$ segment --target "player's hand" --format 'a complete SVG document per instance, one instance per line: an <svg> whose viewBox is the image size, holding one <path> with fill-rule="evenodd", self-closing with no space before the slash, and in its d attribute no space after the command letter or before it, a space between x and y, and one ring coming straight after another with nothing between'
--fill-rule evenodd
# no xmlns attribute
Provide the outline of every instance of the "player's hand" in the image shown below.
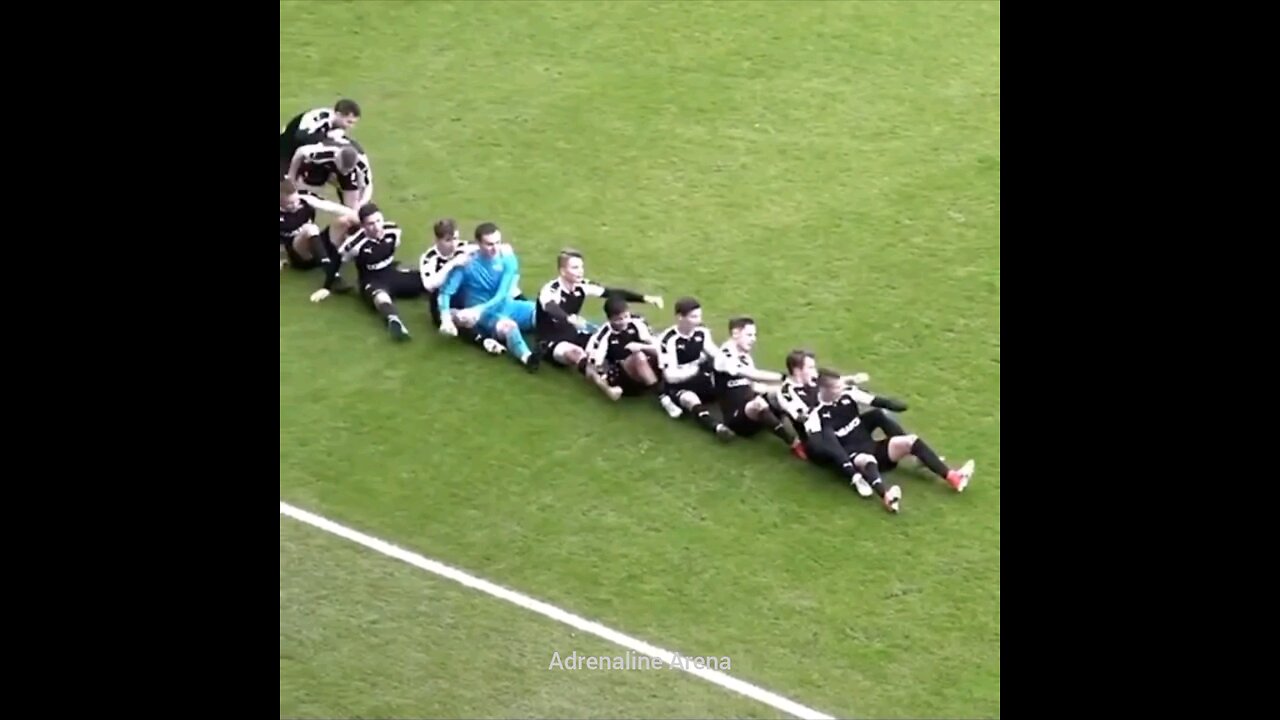
<svg viewBox="0 0 1280 720"><path fill-rule="evenodd" d="M460 310L455 313L455 319L457 323L465 327L471 327L478 321L480 313L479 310L472 308Z"/></svg>
<svg viewBox="0 0 1280 720"><path fill-rule="evenodd" d="M470 263L472 259L472 253L468 252L461 253L451 261L455 268L464 267Z"/></svg>
<svg viewBox="0 0 1280 720"><path fill-rule="evenodd" d="M568 316L568 322L578 329L581 330L585 328L587 324L587 320L579 315L576 314Z"/></svg>
<svg viewBox="0 0 1280 720"><path fill-rule="evenodd" d="M664 309L664 302L662 296L651 295L647 295L643 298L645 303L656 307L659 309Z"/></svg>
<svg viewBox="0 0 1280 720"><path fill-rule="evenodd" d="M313 223L307 223L302 225L298 232L300 236L313 237L320 235L320 229Z"/></svg>
<svg viewBox="0 0 1280 720"><path fill-rule="evenodd" d="M849 378L849 382L855 385L863 384L869 382L870 377L867 373L863 372L861 373L856 373Z"/></svg>
<svg viewBox="0 0 1280 720"><path fill-rule="evenodd" d="M446 317L442 322L439 328L439 332L443 335L451 337L456 337L458 333L457 328L451 320Z"/></svg>
<svg viewBox="0 0 1280 720"><path fill-rule="evenodd" d="M330 290L324 288L320 288L310 295L310 302L317 303L322 301L330 296Z"/></svg>

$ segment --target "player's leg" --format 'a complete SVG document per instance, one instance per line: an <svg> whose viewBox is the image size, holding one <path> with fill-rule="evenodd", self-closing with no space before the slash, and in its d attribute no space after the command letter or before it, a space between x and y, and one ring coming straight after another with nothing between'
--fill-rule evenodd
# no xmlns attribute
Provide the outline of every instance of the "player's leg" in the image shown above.
<svg viewBox="0 0 1280 720"><path fill-rule="evenodd" d="M535 372L539 365L539 357L531 351L524 339L518 323L506 316L492 313L486 313L475 326L478 331L491 334L499 340L505 343L508 350L515 359L531 372Z"/></svg>
<svg viewBox="0 0 1280 720"><path fill-rule="evenodd" d="M389 276L376 276L367 281L363 289L363 294L373 307L383 318L387 325L387 329L396 340L401 341L409 339L409 333L400 318L398 310L393 299L391 289L388 285Z"/></svg>
<svg viewBox="0 0 1280 720"><path fill-rule="evenodd" d="M632 387L636 390L636 394L643 394L657 385L658 381L657 373L649 361L649 354L643 351L631 353L621 364L623 370L632 382Z"/></svg>
<svg viewBox="0 0 1280 720"><path fill-rule="evenodd" d="M898 512L902 493L900 488L896 485L886 488L880 473L880 464L875 454L864 452L857 452L852 455L851 460L854 466L870 485L875 493L880 496L886 509L892 512Z"/></svg>
<svg viewBox="0 0 1280 720"><path fill-rule="evenodd" d="M767 428L787 445L796 456L805 459L806 455L803 445L799 440L794 431L787 422L774 412L765 396L756 396L743 407L743 412L749 420L756 424Z"/></svg>
<svg viewBox="0 0 1280 720"><path fill-rule="evenodd" d="M714 387L707 375L698 375L692 380L669 389L668 392L673 393L677 404L692 414L696 422L722 439L727 440L732 439L734 434L728 427L711 415L710 406L703 398L704 393L707 400L712 400L714 396Z"/></svg>
<svg viewBox="0 0 1280 720"><path fill-rule="evenodd" d="M606 366L602 371L593 365L588 364L584 373L587 380L593 384L611 400L616 401L622 397L623 390L617 383L620 371L615 364L606 361Z"/></svg>
<svg viewBox="0 0 1280 720"><path fill-rule="evenodd" d="M466 327L454 321L457 329L457 338L465 342L479 346L487 352L494 355L502 354L505 350L504 346L494 338L478 331L475 327ZM428 307L434 327L438 329L441 323L441 316L437 305L438 291L431 291L426 293ZM451 310L457 310L465 309L464 297L459 293L453 296L451 300Z"/></svg>
<svg viewBox="0 0 1280 720"><path fill-rule="evenodd" d="M881 408L873 408L860 415L862 422L867 424L872 430L879 429L888 437L907 434L905 430L893 415Z"/></svg>
<svg viewBox="0 0 1280 720"><path fill-rule="evenodd" d="M577 332L571 336L567 333L557 337L551 337L542 344L543 356L554 364L563 367L574 368L585 375L587 364L585 348L586 340L578 339L590 337Z"/></svg>
<svg viewBox="0 0 1280 720"><path fill-rule="evenodd" d="M909 455L915 456L934 473L948 482L958 493L967 487L975 469L974 460L969 460L959 469L950 469L925 442L915 434L902 434L891 437L884 441L885 447L884 453L890 461L896 463Z"/></svg>

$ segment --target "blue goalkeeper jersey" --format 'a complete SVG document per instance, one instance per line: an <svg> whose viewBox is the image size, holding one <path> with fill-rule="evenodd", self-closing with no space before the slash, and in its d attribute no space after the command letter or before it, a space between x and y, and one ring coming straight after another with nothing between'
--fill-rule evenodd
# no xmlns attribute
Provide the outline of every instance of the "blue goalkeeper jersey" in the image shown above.
<svg viewBox="0 0 1280 720"><path fill-rule="evenodd" d="M482 305L485 313L498 310L510 299L519 275L519 262L514 252L504 252L500 249L497 257L489 258L478 250L468 264L451 271L437 297L437 306L442 314L448 313L452 297L460 293L466 308Z"/></svg>

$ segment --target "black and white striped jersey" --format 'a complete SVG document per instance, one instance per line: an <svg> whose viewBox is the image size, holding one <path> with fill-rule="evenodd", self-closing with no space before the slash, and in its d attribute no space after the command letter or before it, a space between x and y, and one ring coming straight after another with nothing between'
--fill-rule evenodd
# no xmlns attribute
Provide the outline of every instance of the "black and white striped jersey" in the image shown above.
<svg viewBox="0 0 1280 720"><path fill-rule="evenodd" d="M558 276L544 285L539 293L536 314L536 331L541 335L549 336L554 333L563 332L573 327L546 311L547 306L554 304L559 306L565 316L580 315L587 297L603 297L606 293L606 288L585 279L571 288Z"/></svg>
<svg viewBox="0 0 1280 720"><path fill-rule="evenodd" d="M802 385L790 377L786 377L777 391L777 396L781 409L794 421L798 423L804 420L812 409L819 405L816 385Z"/></svg>
<svg viewBox="0 0 1280 720"><path fill-rule="evenodd" d="M460 254L472 250L472 245L466 241L455 242L454 252L447 256L442 254L435 243L420 257L419 268L425 288L435 284L438 290L439 285L434 282L449 262Z"/></svg>
<svg viewBox="0 0 1280 720"><path fill-rule="evenodd" d="M809 414L804 424L804 431L810 435L819 434L825 428L832 430L844 448L850 450L864 446L872 442L871 431L861 419L861 410L859 403L869 404L875 397L854 387L844 390L833 402L828 403L820 402Z"/></svg>
<svg viewBox="0 0 1280 720"><path fill-rule="evenodd" d="M597 368L604 367L606 360L612 362L623 362L631 353L626 347L631 343L653 343L653 337L646 323L640 318L632 317L622 330L616 330L607 322L599 327L592 335L585 350L589 362Z"/></svg>
<svg viewBox="0 0 1280 720"><path fill-rule="evenodd" d="M317 108L301 114L298 118L298 136L300 140L309 141L325 136L334 128L333 122L335 114L332 108Z"/></svg>
<svg viewBox="0 0 1280 720"><path fill-rule="evenodd" d="M395 258L395 251L401 244L402 230L396 223L386 222L383 227L383 235L379 238L372 237L362 226L344 241L339 250L343 258L354 260L358 273L362 276L396 268L398 264Z"/></svg>
<svg viewBox="0 0 1280 720"><path fill-rule="evenodd" d="M325 139L319 142L303 146L296 151L303 156L298 171L305 185L312 187L321 187L333 181L341 190L351 191L362 190L373 183L371 163L363 150L355 141L344 139ZM340 173L337 164L337 158L342 149L347 146L353 146L358 152L356 167L346 174Z"/></svg>
<svg viewBox="0 0 1280 720"><path fill-rule="evenodd" d="M280 208L279 224L280 242L285 243L292 239L300 228L307 223L314 223L316 218L315 208L303 201L298 209L290 210Z"/></svg>
<svg viewBox="0 0 1280 720"><path fill-rule="evenodd" d="M753 381L742 374L743 370L756 368L751 354L740 349L734 341L728 340L720 347L713 364L715 386L718 399L724 407L739 407L744 405L757 395Z"/></svg>
<svg viewBox="0 0 1280 720"><path fill-rule="evenodd" d="M677 326L672 326L663 332L659 337L658 358L659 366L667 382L674 384L686 382L702 370L703 362L714 356L707 348L715 348L710 330L705 327L697 327L687 336L680 333Z"/></svg>

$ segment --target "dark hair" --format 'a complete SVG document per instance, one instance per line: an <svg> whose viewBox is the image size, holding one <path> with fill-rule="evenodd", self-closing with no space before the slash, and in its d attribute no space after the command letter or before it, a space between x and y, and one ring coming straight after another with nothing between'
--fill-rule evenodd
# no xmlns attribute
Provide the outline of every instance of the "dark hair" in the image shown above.
<svg viewBox="0 0 1280 720"><path fill-rule="evenodd" d="M361 222L365 221L369 217L374 214L381 212L377 205L371 202L360 207L358 211L358 217Z"/></svg>
<svg viewBox="0 0 1280 720"><path fill-rule="evenodd" d="M570 258L575 258L582 259L583 255L575 249L571 248L563 248L560 252L557 259L557 269L563 269Z"/></svg>
<svg viewBox="0 0 1280 720"><path fill-rule="evenodd" d="M821 383L825 382L829 383L833 381L839 382L842 376L836 371L829 368L820 368L818 372L818 381Z"/></svg>
<svg viewBox="0 0 1280 720"><path fill-rule="evenodd" d="M349 99L340 99L334 106L335 113L347 115L353 115L357 117L361 116L361 110L359 105L356 101Z"/></svg>
<svg viewBox="0 0 1280 720"><path fill-rule="evenodd" d="M792 372L803 367L806 359L812 359L816 360L816 355L811 351L800 349L795 349L786 356L785 365L788 372Z"/></svg>
<svg viewBox="0 0 1280 720"><path fill-rule="evenodd" d="M728 327L730 332L744 328L750 325L756 325L754 319L748 316L742 316L730 319Z"/></svg>
<svg viewBox="0 0 1280 720"><path fill-rule="evenodd" d="M604 312L606 316L611 319L630 309L627 302L624 298L614 295L608 297L604 304Z"/></svg>
<svg viewBox="0 0 1280 720"><path fill-rule="evenodd" d="M682 297L675 304L675 314L684 316L701 307L699 301L691 297Z"/></svg>
<svg viewBox="0 0 1280 720"><path fill-rule="evenodd" d="M475 240L478 241L483 237L498 231L498 226L492 222L483 222L476 226L474 233Z"/></svg>
<svg viewBox="0 0 1280 720"><path fill-rule="evenodd" d="M354 167L357 163L359 159L359 152L356 148L349 145L344 145L338 154L338 161L339 165Z"/></svg>
<svg viewBox="0 0 1280 720"><path fill-rule="evenodd" d="M280 196L285 196L290 195L297 191L297 187L293 181L289 179L283 179L280 184Z"/></svg>
<svg viewBox="0 0 1280 720"><path fill-rule="evenodd" d="M457 224L453 219L445 218L437 221L433 226L433 232L436 239L441 240L450 238L457 232Z"/></svg>

